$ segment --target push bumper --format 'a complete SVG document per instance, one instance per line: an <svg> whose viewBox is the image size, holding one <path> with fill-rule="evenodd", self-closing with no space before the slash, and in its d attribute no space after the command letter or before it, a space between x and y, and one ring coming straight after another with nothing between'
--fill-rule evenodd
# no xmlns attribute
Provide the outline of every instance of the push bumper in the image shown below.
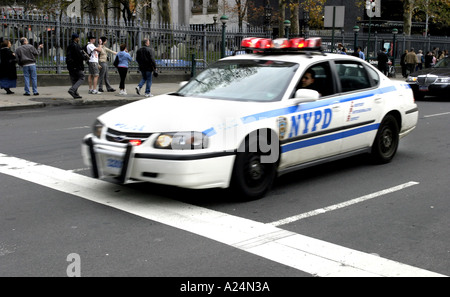
<svg viewBox="0 0 450 297"><path fill-rule="evenodd" d="M138 181L145 181L194 189L211 188L226 188L229 186L235 157L235 152L203 153L191 152L187 154L165 154L150 152L146 152L144 148L139 147L128 144L114 143L100 140L89 133L83 140L82 147L82 152L84 163L91 168L93 177L98 178L104 178L110 176L115 178L121 183L128 183Z"/></svg>

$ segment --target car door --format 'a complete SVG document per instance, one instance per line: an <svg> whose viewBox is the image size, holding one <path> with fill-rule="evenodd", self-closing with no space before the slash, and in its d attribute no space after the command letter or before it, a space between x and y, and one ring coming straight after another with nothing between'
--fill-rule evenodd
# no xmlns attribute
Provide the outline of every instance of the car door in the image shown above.
<svg viewBox="0 0 450 297"><path fill-rule="evenodd" d="M342 111L341 104L335 91L335 83L331 74L329 62L322 62L309 67L303 72L302 76L308 71L313 70L315 77L315 88L321 96L318 101L304 103L300 103L293 112L279 118L279 125L283 127L284 133L280 134L281 151L282 155L280 163L280 168L285 168L296 165L335 155L340 152L341 141L339 135L339 129L342 125L343 116ZM301 88L301 78L297 86L296 90Z"/></svg>
<svg viewBox="0 0 450 297"><path fill-rule="evenodd" d="M341 60L334 63L338 85L341 94L339 99L344 117L341 135L342 142L341 149L343 153L370 146L370 142L376 132L377 127L376 119L377 111L383 99L381 95L376 90L379 80L378 74L367 66L360 62L351 60Z"/></svg>

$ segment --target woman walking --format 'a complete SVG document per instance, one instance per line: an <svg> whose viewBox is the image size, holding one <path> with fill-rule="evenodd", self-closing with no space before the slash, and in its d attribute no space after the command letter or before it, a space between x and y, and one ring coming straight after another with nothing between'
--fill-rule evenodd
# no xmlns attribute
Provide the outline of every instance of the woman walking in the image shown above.
<svg viewBox="0 0 450 297"><path fill-rule="evenodd" d="M0 66L1 71L0 72L0 88L5 89L8 94L15 94L9 89L16 88L17 80L17 71L16 66L17 60L15 55L11 49L11 43L9 39L4 39L0 46L0 57L1 61Z"/></svg>
<svg viewBox="0 0 450 297"><path fill-rule="evenodd" d="M127 75L129 62L133 60L128 52L127 45L124 43L120 45L120 51L117 55L119 60L118 69L120 80L119 88L120 90L119 94L122 95L127 95L127 93L125 87L125 80Z"/></svg>
<svg viewBox="0 0 450 297"><path fill-rule="evenodd" d="M109 53L116 55L118 53L106 47L107 39L107 38L103 36L104 37L99 37L102 42L102 50L99 54L99 58L100 72L98 82L99 92L104 92L103 87L103 82L105 83L106 89L109 92L114 92L116 91L111 85L109 81L108 68L108 62L107 58Z"/></svg>

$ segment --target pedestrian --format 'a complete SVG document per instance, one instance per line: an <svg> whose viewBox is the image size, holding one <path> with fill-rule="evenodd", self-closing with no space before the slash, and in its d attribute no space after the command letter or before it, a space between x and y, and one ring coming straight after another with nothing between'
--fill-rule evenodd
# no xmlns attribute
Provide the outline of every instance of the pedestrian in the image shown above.
<svg viewBox="0 0 450 297"><path fill-rule="evenodd" d="M85 80L84 69L84 61L88 61L89 57L79 44L80 39L78 34L74 33L69 44L67 48L66 57L66 61L67 67L72 84L72 85L68 92L74 99L80 99L83 97L78 94L78 89Z"/></svg>
<svg viewBox="0 0 450 297"><path fill-rule="evenodd" d="M356 56L364 60L365 60L365 56L363 50L362 52L362 48L363 47L359 46L357 48L357 54Z"/></svg>
<svg viewBox="0 0 450 297"><path fill-rule="evenodd" d="M388 65L388 56L385 48L383 47L377 56L378 65L378 69L385 75L387 75Z"/></svg>
<svg viewBox="0 0 450 297"><path fill-rule="evenodd" d="M425 60L424 64L425 68L431 68L433 60L433 55L431 51L430 52L429 50L425 56Z"/></svg>
<svg viewBox="0 0 450 297"><path fill-rule="evenodd" d="M413 47L410 51L405 57L405 61L407 69L409 73L410 74L414 72L415 70L416 64L418 63L418 59Z"/></svg>
<svg viewBox="0 0 450 297"><path fill-rule="evenodd" d="M11 49L11 43L9 39L4 38L0 46L0 88L5 90L7 95L15 93L10 88L16 88L17 82L17 71L16 67L17 59L14 53Z"/></svg>
<svg viewBox="0 0 450 297"><path fill-rule="evenodd" d="M141 95L140 90L146 83L145 97L149 97L153 96L151 93L152 77L153 71L156 71L156 62L154 58L155 55L153 50L150 46L150 41L146 37L142 42L144 46L137 50L136 55L136 61L138 62L140 71L142 76L141 80L136 88L137 95Z"/></svg>
<svg viewBox="0 0 450 297"><path fill-rule="evenodd" d="M117 55L119 60L119 63L117 68L119 73L120 78L120 82L119 87L120 91L119 94L122 95L127 95L127 93L125 87L125 80L127 75L129 63L130 62L132 61L132 58L128 52L127 45L124 43L120 45L120 51Z"/></svg>
<svg viewBox="0 0 450 297"><path fill-rule="evenodd" d="M337 53L340 54L342 53L343 49L344 48L342 43L338 43L337 49Z"/></svg>
<svg viewBox="0 0 450 297"><path fill-rule="evenodd" d="M33 95L39 95L37 87L37 77L36 60L37 56L41 54L41 49L43 48L43 44L40 44L37 49L33 45L29 44L28 39L23 36L20 40L21 46L18 47L15 52L18 60L18 64L23 67L24 83L25 81L24 92L25 90L24 96L30 96L30 90L29 88L31 79Z"/></svg>
<svg viewBox="0 0 450 297"><path fill-rule="evenodd" d="M415 69L416 71L421 70L423 69L424 57L422 50L419 50L416 56L417 56L418 62L417 66L416 64L416 69Z"/></svg>
<svg viewBox="0 0 450 297"><path fill-rule="evenodd" d="M106 47L107 39L105 36L101 37L100 38L102 45L102 50L99 55L99 62L100 70L98 82L98 91L100 92L104 92L103 87L103 82L105 83L106 89L109 92L114 92L116 91L111 85L109 81L109 72L108 57L108 53L116 55L118 53Z"/></svg>
<svg viewBox="0 0 450 297"><path fill-rule="evenodd" d="M402 75L405 79L407 76L407 71L405 59L408 52L408 50L405 50L403 54L401 55L400 59L400 63L402 71Z"/></svg>
<svg viewBox="0 0 450 297"><path fill-rule="evenodd" d="M96 37L92 36L89 36L89 41L86 47L88 56L90 54L89 65L89 74L88 78L89 90L89 94L102 94L97 89L97 85L100 72L99 61L99 54L102 50L102 42L103 41L99 40L99 45L95 46Z"/></svg>

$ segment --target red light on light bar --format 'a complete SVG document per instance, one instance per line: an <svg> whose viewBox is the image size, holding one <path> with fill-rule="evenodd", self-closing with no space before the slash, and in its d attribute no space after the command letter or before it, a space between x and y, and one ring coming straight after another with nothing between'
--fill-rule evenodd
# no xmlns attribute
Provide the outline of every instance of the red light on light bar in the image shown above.
<svg viewBox="0 0 450 297"><path fill-rule="evenodd" d="M305 39L303 38L294 38L290 40L290 48L304 48L306 46Z"/></svg>
<svg viewBox="0 0 450 297"><path fill-rule="evenodd" d="M313 38L309 38L306 40L307 44L306 48L307 47L310 48L317 48L321 46L321 41L322 41L320 37L317 37Z"/></svg>
<svg viewBox="0 0 450 297"><path fill-rule="evenodd" d="M294 39L278 38L273 40L266 38L248 37L250 38L244 38L241 43L241 47L257 50L273 50L275 51L284 49L287 50L289 49L294 50L320 50L321 46L321 38L319 37L309 38L305 40L304 38L292 38Z"/></svg>

